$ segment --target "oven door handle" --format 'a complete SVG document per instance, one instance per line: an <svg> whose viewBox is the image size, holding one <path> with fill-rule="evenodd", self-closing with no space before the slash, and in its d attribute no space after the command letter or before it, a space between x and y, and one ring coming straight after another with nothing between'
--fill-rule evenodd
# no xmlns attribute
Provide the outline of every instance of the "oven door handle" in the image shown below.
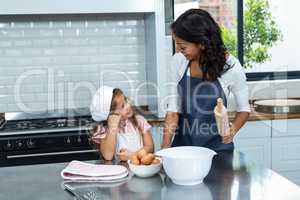
<svg viewBox="0 0 300 200"><path fill-rule="evenodd" d="M23 158L30 157L44 156L61 155L71 154L86 153L94 153L98 151L94 149L91 150L87 150L71 151L56 152L42 153L31 154L17 155L7 155L7 159Z"/></svg>

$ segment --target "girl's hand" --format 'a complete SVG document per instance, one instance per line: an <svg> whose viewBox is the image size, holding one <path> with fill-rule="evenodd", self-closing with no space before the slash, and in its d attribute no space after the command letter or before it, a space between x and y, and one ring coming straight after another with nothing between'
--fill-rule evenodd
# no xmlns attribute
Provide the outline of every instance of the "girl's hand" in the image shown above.
<svg viewBox="0 0 300 200"><path fill-rule="evenodd" d="M222 137L222 143L227 144L231 143L232 141L233 143L233 139L236 133L236 132L233 125L229 124L231 125L229 131L229 133L223 136Z"/></svg>
<svg viewBox="0 0 300 200"><path fill-rule="evenodd" d="M120 160L122 161L126 161L130 159L130 157L134 154L126 149L121 149L119 153L116 154L118 155Z"/></svg>
<svg viewBox="0 0 300 200"><path fill-rule="evenodd" d="M113 131L117 131L118 129L121 117L121 115L113 114L111 116L110 114L107 121L108 125L108 128Z"/></svg>

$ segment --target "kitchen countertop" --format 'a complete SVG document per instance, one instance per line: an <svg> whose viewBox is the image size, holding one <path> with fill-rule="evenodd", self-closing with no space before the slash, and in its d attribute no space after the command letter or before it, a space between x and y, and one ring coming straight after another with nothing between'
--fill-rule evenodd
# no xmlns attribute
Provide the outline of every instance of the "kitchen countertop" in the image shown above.
<svg viewBox="0 0 300 200"><path fill-rule="evenodd" d="M236 152L232 154L219 154L215 156L212 165L212 169L202 184L194 186L179 186L175 185L167 178L163 172L151 178L144 178L130 177L128 181L117 184L75 184L69 183L73 188L73 193L85 199L128 199L132 200L137 199L168 199L172 200L181 199L208 199L221 200L238 199L240 200L261 199L265 200L270 199L274 200L279 199L300 199L300 187L269 169L262 168L247 160L241 153ZM56 163L52 164L30 165L26 166L8 167L0 168L0 199L4 200L31 199L48 200L76 199L71 193L64 189L64 182L60 176L60 172L68 163ZM89 161L93 163L103 163L100 161Z"/></svg>
<svg viewBox="0 0 300 200"><path fill-rule="evenodd" d="M288 119L300 119L300 113L267 113L257 112L252 110L249 117L248 121L249 121L271 120ZM156 126L162 126L164 122L164 118L160 118L152 114L147 113L144 115L150 124ZM233 122L236 112L228 112L229 120Z"/></svg>

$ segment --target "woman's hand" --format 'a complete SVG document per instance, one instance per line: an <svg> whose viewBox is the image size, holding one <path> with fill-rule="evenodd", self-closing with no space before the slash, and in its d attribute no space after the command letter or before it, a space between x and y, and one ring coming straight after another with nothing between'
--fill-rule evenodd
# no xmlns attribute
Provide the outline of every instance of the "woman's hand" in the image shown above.
<svg viewBox="0 0 300 200"><path fill-rule="evenodd" d="M170 142L165 142L163 141L161 145L161 149L163 149L171 147L171 146Z"/></svg>
<svg viewBox="0 0 300 200"><path fill-rule="evenodd" d="M177 128L178 127L179 113L175 112L167 112L165 119L165 121L163 133L163 140L161 144L161 149L167 148L171 147L171 142Z"/></svg>
<svg viewBox="0 0 300 200"><path fill-rule="evenodd" d="M134 154L126 149L121 149L119 153L117 153L117 156L119 156L119 159L122 161L126 161L130 159L130 157Z"/></svg>
<svg viewBox="0 0 300 200"><path fill-rule="evenodd" d="M234 126L231 124L230 125L229 133L228 133L223 136L222 137L222 143L227 144L231 143L232 141L233 143L233 139L236 133Z"/></svg>
<svg viewBox="0 0 300 200"><path fill-rule="evenodd" d="M230 129L228 134L225 135L227 136L222 136L222 143L227 144L233 142L233 140L234 136L238 133L239 129L244 125L248 118L250 113L248 112L237 112L235 118L231 124L230 122Z"/></svg>
<svg viewBox="0 0 300 200"><path fill-rule="evenodd" d="M113 114L111 116L110 114L107 121L109 130L114 131L112 132L117 132L119 127L119 124L121 119L121 115Z"/></svg>

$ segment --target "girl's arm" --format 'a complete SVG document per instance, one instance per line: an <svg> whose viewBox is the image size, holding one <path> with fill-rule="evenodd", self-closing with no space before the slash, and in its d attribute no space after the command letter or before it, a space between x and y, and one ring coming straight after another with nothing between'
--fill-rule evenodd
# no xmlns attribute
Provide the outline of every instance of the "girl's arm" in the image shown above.
<svg viewBox="0 0 300 200"><path fill-rule="evenodd" d="M100 152L102 156L105 160L112 160L114 156L115 153L117 140L118 128L120 120L121 115L110 115L108 119L108 126L106 136L105 138L101 140L100 147Z"/></svg>
<svg viewBox="0 0 300 200"><path fill-rule="evenodd" d="M139 151L143 149L148 153L153 153L154 149L153 139L152 138L151 132L152 131L148 130L144 133L142 133L143 143L143 148L142 148L135 152L131 152L126 149L122 149L121 148L120 153L116 154L119 156L120 160L124 161L129 160L131 156L138 153L138 151Z"/></svg>

